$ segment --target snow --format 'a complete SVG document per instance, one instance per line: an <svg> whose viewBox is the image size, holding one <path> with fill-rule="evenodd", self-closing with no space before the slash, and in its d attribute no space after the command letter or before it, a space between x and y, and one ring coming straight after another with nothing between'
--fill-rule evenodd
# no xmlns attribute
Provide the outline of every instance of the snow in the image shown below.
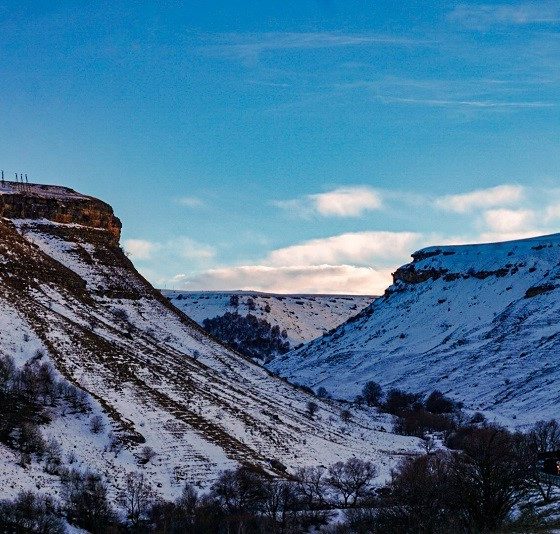
<svg viewBox="0 0 560 534"><path fill-rule="evenodd" d="M73 199L87 199L88 197L68 188L60 186L40 184L35 184L29 183L25 184L6 180L3 185L0 183L0 195L5 194L24 194L27 196L34 196L46 198L52 198L72 200Z"/></svg>
<svg viewBox="0 0 560 534"><path fill-rule="evenodd" d="M265 369L233 353L207 336L197 325L180 314L128 266L125 259L117 265L105 259L115 257L110 240L90 240L93 229L68 224L69 233L50 232L62 224L27 220L15 221L17 232L0 220L0 258L4 258L4 268L0 276L0 353L14 355L19 366L41 349L60 375L89 393L93 412L87 415L65 414L42 427L43 434L60 442L65 456L73 452L77 469L89 468L104 474L113 494L122 486L125 473L135 470L146 471L162 498L171 499L179 495L186 480L208 486L222 470L246 462L271 470L269 459L279 460L291 471L303 465L328 464L354 456L370 459L380 467L380 483L404 455L419 453L418 439L390 434L391 418L371 410L351 408L353 423L344 423L340 417L344 406L334 402L316 400L320 410L313 420L305 412L311 396L276 378ZM3 448L0 452L0 498L13 497L20 489L38 485L55 496L60 490L59 479L45 475L36 461L27 470L17 466L17 459ZM10 270L15 265L23 265L32 276L16 289L10 282ZM143 446L151 446L158 455L145 466L138 465L138 456ZM107 449L112 435L121 437L128 444L117 456ZM102 415L106 430L94 436L88 425L93 415ZM71 271L84 280L86 291L66 282ZM137 297L112 297L108 289L133 290ZM319 326L313 322L308 331Z"/></svg>
<svg viewBox="0 0 560 534"><path fill-rule="evenodd" d="M271 362L271 369L290 379L315 387L322 386L335 395L345 398L353 398L368 380L379 381L385 388L394 387L420 392L438 389L465 403L468 408L485 412L490 418L514 426L528 425L539 419L557 417L560 399L557 386L560 374L556 359L560 346L560 234L495 244L431 247L414 254L416 260L403 269L418 274L438 273L422 282L414 283L397 280L384 298L377 299L365 312L328 335ZM545 291L530 298L525 296L541 286Z"/></svg>
<svg viewBox="0 0 560 534"><path fill-rule="evenodd" d="M162 293L178 308L201 325L205 319L221 316L228 312L243 315L251 314L267 321L273 326L278 325L281 330L286 330L291 347L310 341L335 328L373 302L372 296L318 295L284 295L242 291L224 292L192 292L163 290ZM229 299L234 295L239 298L239 306L232 306ZM254 302L254 310L247 304L250 297ZM266 311L268 305L271 311Z"/></svg>

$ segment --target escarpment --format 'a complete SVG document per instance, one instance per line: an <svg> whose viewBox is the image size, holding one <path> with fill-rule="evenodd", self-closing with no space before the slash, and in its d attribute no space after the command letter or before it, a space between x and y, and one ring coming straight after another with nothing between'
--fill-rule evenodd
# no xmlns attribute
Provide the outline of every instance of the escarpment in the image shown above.
<svg viewBox="0 0 560 534"><path fill-rule="evenodd" d="M121 232L121 222L114 214L112 208L107 204L95 198L79 194L71 189L58 186L52 186L32 184L17 184L6 181L0 189L0 217L11 219L24 219L39 220L43 219L57 223L68 224L75 224L88 227L106 230L111 237L114 245L118 244Z"/></svg>

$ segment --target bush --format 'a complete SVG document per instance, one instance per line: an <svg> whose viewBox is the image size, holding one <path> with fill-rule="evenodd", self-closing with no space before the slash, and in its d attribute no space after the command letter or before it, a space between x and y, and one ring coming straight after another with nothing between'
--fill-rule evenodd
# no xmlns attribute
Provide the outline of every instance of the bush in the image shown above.
<svg viewBox="0 0 560 534"><path fill-rule="evenodd" d="M309 401L306 406L307 414L312 420L318 411L319 407L316 402L310 401Z"/></svg>
<svg viewBox="0 0 560 534"><path fill-rule="evenodd" d="M458 403L449 398L444 396L444 395L441 391L435 390L428 397L425 402L425 407L427 411L436 414L449 414L453 413L460 407Z"/></svg>
<svg viewBox="0 0 560 534"><path fill-rule="evenodd" d="M386 399L383 405L384 411L394 415L401 415L402 413L416 409L422 408L421 396L420 394L410 393L394 388L389 390L386 396Z"/></svg>
<svg viewBox="0 0 560 534"><path fill-rule="evenodd" d="M65 530L63 521L59 510L50 496L38 495L31 492L23 492L18 495L14 501L0 501L0 532L55 534L64 534Z"/></svg>
<svg viewBox="0 0 560 534"><path fill-rule="evenodd" d="M96 415L91 418L89 427L92 434L99 434L103 432L105 428L105 423L104 425L103 417L100 415Z"/></svg>
<svg viewBox="0 0 560 534"><path fill-rule="evenodd" d="M379 406L381 402L382 396L382 390L381 386L377 383L373 381L368 381L364 386L362 390L361 397L365 403L369 406Z"/></svg>

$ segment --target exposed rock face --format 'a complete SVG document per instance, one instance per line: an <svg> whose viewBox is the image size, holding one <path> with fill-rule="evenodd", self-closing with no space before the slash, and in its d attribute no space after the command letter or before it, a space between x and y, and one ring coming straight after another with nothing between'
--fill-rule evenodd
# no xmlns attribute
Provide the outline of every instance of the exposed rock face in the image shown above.
<svg viewBox="0 0 560 534"><path fill-rule="evenodd" d="M11 219L44 219L58 223L68 224L72 223L99 229L104 229L112 236L114 244L118 244L122 226L120 220L115 216L111 207L107 204L95 198L79 194L68 188L27 184L25 191L14 188L6 190L10 185L9 183L0 196L0 216Z"/></svg>

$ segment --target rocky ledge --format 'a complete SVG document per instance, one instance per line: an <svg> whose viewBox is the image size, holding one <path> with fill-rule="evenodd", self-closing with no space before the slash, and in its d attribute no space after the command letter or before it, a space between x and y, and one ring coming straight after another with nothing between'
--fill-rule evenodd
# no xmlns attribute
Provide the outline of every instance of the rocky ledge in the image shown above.
<svg viewBox="0 0 560 534"><path fill-rule="evenodd" d="M37 220L44 219L58 223L71 224L76 224L93 228L106 230L112 237L113 244L118 244L121 232L121 222L114 214L111 206L95 198L79 194L71 189L58 186L53 186L30 184L17 184L6 182L0 189L0 217L11 219L28 219Z"/></svg>

